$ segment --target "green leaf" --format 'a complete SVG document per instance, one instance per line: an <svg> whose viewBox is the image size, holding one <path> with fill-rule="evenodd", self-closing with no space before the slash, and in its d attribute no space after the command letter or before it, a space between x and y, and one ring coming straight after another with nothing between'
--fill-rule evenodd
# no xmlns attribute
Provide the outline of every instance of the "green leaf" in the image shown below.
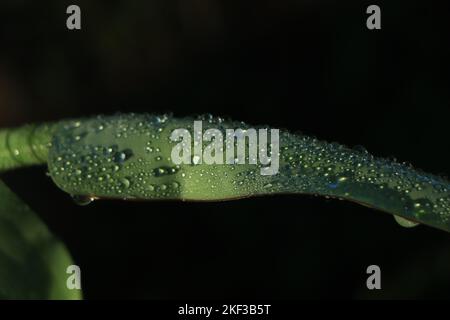
<svg viewBox="0 0 450 320"><path fill-rule="evenodd" d="M420 223L450 232L450 182L444 178L423 172L403 163L375 157L362 147L351 149L336 143L330 143L300 134L292 134L283 130L273 135L271 130L269 144L267 127L257 126L210 116L177 118L170 115L132 114L119 114L112 116L100 116L63 122L58 125L48 126L36 141L49 141L49 135L53 136L48 152L47 161L50 175L58 187L75 197L79 203L105 198L160 200L219 201L262 195L292 193L317 195L348 200L399 216L396 220L405 225L406 219L409 225ZM26 126L12 134L19 145L28 131ZM205 133L212 128L219 138L212 142ZM22 162L38 162L29 154ZM241 162L234 151L242 149ZM261 129L266 135L262 140ZM261 159L267 159L267 164L262 163ZM241 136L240 143L236 137Z"/></svg>
<svg viewBox="0 0 450 320"><path fill-rule="evenodd" d="M21 200L0 180L0 299L81 299L81 290L71 290L66 287L67 278L71 275L66 273L67 266L74 264L65 246L53 236L45 225L33 211Z"/></svg>

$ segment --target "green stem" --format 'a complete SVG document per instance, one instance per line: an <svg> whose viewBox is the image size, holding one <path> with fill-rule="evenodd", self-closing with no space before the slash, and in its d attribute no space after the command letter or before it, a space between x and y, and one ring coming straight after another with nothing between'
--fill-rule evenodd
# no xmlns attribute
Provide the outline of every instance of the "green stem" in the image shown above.
<svg viewBox="0 0 450 320"><path fill-rule="evenodd" d="M55 125L45 124L40 125L26 125L18 128L6 129L0 130L0 172L8 171L13 169L35 165L42 165L47 163L48 152L51 145L51 140L55 129Z"/></svg>

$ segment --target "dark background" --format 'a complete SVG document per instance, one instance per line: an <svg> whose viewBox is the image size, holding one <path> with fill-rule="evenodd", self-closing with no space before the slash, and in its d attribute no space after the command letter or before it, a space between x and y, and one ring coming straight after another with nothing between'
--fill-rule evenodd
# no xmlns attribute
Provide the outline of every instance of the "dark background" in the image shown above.
<svg viewBox="0 0 450 320"><path fill-rule="evenodd" d="M0 127L105 113L126 112L173 113L177 116L207 113L304 133L351 146L363 145L376 156L394 157L429 172L444 175L450 173L449 130L450 85L448 24L450 13L443 1L330 1L308 0L232 1L220 0L104 1L15 1L0 3ZM141 202L100 201L85 207L76 206L68 196L57 189L41 168L31 168L4 174L4 181L37 211L53 232L66 243L81 270L85 298L179 298L450 298L450 234L424 226L407 230L397 226L392 216L348 202L303 196L284 195L219 203ZM82 9L82 31L69 31L66 27L66 7L77 3ZM382 291L366 290L366 267L372 264L380 265L382 274ZM371 4L380 5L382 13L382 29L371 31L366 28L366 7Z"/></svg>

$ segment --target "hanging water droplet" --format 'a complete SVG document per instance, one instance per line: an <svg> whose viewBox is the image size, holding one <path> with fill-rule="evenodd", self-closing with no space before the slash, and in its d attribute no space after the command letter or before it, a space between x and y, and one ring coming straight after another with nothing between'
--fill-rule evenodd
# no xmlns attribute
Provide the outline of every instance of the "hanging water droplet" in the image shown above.
<svg viewBox="0 0 450 320"><path fill-rule="evenodd" d="M407 228L411 228L419 225L419 223L412 221L396 215L394 215L394 218L397 223L401 226Z"/></svg>
<svg viewBox="0 0 450 320"><path fill-rule="evenodd" d="M82 206L84 206L88 205L94 201L95 200L94 198L90 196L78 195L71 195L72 198L75 204Z"/></svg>

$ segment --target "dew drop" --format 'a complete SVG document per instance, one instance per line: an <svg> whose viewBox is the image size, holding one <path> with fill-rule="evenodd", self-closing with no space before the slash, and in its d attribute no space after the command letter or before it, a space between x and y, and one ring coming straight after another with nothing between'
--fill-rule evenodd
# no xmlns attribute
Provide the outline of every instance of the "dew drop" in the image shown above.
<svg viewBox="0 0 450 320"><path fill-rule="evenodd" d="M394 215L394 218L397 223L401 226L407 228L411 228L416 226L420 224L419 223L412 221L396 215Z"/></svg>
<svg viewBox="0 0 450 320"><path fill-rule="evenodd" d="M192 160L193 164L197 165L198 164L199 164L201 159L198 155L194 155L196 156L193 156Z"/></svg>
<svg viewBox="0 0 450 320"><path fill-rule="evenodd" d="M122 163L126 161L133 156L133 153L131 149L125 149L125 150L118 152L115 153L113 159L114 157L114 162L118 163Z"/></svg>
<svg viewBox="0 0 450 320"><path fill-rule="evenodd" d="M154 169L154 175L157 177L162 176L166 174L166 172L165 168L159 167L161 168L158 168Z"/></svg>
<svg viewBox="0 0 450 320"><path fill-rule="evenodd" d="M366 154L368 154L369 153L367 149L364 146L360 145L356 145L353 147L353 151L354 150L361 153Z"/></svg>
<svg viewBox="0 0 450 320"><path fill-rule="evenodd" d="M76 204L80 206L85 206L90 204L91 203L95 200L94 198L90 196L78 195L73 195L71 196L75 204Z"/></svg>
<svg viewBox="0 0 450 320"><path fill-rule="evenodd" d="M126 178L122 178L120 181L120 182L122 186L122 187L127 188L129 188L131 183L130 184L130 180Z"/></svg>

